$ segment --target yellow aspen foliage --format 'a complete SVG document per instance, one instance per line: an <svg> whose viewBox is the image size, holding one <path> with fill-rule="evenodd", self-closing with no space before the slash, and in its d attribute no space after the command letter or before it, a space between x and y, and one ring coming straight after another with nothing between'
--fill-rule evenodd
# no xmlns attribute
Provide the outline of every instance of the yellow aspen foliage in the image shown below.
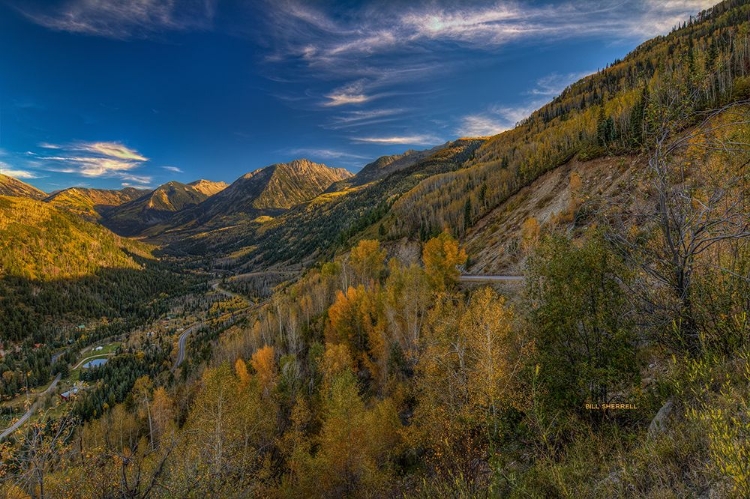
<svg viewBox="0 0 750 499"><path fill-rule="evenodd" d="M273 347L267 345L252 354L251 364L256 373L264 397L268 397L275 387L277 379L277 374L275 358L275 351Z"/></svg>
<svg viewBox="0 0 750 499"><path fill-rule="evenodd" d="M505 299L487 287L475 292L465 313L460 320L460 331L466 339L468 356L468 379L469 395L473 405L486 412L486 417L497 430L496 423L500 409L511 397L511 388L517 369L511 369L511 338L513 315L512 309L505 306Z"/></svg>
<svg viewBox="0 0 750 499"><path fill-rule="evenodd" d="M327 342L323 360L323 368L324 378L328 383L336 376L344 372L352 370L353 362L349 348L346 344L328 343Z"/></svg>
<svg viewBox="0 0 750 499"><path fill-rule="evenodd" d="M326 343L331 344L346 344L352 356L360 368L366 369L377 382L379 389L384 386L387 373L388 356L390 343L386 337L386 321L383 310L383 293L378 288L367 291L363 285L348 288L346 294L339 292L336 300L330 307L328 312L329 320L325 329Z"/></svg>
<svg viewBox="0 0 750 499"><path fill-rule="evenodd" d="M425 463L435 472L472 479L472 461L484 457L499 435L503 412L513 404L516 385L515 376L520 366L512 329L513 314L502 298L488 287L474 292L468 302L445 295L438 301L430 312L420 342L421 350L417 365L417 405L411 425L403 431L411 447L425 449Z"/></svg>
<svg viewBox="0 0 750 499"><path fill-rule="evenodd" d="M569 179L569 193L570 199L568 209L568 215L572 221L575 216L575 214L583 201L582 194L582 180L580 176L577 172L571 172Z"/></svg>
<svg viewBox="0 0 750 499"><path fill-rule="evenodd" d="M235 373L239 380L241 388L246 388L249 384L251 379L250 374L248 370L247 365L243 359L238 358L234 365Z"/></svg>
<svg viewBox="0 0 750 499"><path fill-rule="evenodd" d="M158 444L165 440L167 435L175 431L174 416L174 403L164 387L160 387L154 390L152 404L153 430L155 439Z"/></svg>
<svg viewBox="0 0 750 499"><path fill-rule="evenodd" d="M422 258L426 273L434 290L438 292L441 292L454 287L457 282L460 272L458 266L464 264L467 259L467 255L464 249L460 248L458 243L446 229L438 236L426 242L423 248L422 254Z"/></svg>
<svg viewBox="0 0 750 499"><path fill-rule="evenodd" d="M356 343L356 339L363 335L362 324L359 319L358 308L358 303L364 294L364 287L349 287L346 292L338 291L334 303L328 308L328 316L329 320L325 332L325 338L327 343L343 343L352 345Z"/></svg>
<svg viewBox="0 0 750 499"><path fill-rule="evenodd" d="M427 311L433 301L430 292L430 285L425 272L418 264L412 264L408 268L404 268L393 258L389 263L389 276L384 288L385 296L385 312L392 341L397 342L407 359L411 362L416 359L418 350L420 334Z"/></svg>
<svg viewBox="0 0 750 499"><path fill-rule="evenodd" d="M380 248L380 243L376 240L362 240L350 251L349 262L355 274L355 278L357 283L369 286L378 281L381 273L384 269L384 264L386 255L386 251Z"/></svg>
<svg viewBox="0 0 750 499"><path fill-rule="evenodd" d="M324 416L320 432L316 440L318 450L314 457L310 457L303 462L300 482L294 495L302 497L360 497L364 491L373 496L384 496L392 479L390 471L390 457L399 444L398 430L400 423L394 405L388 401L381 402L373 409L368 411L359 393L355 376L351 371L344 371L333 378L325 396L323 412Z"/></svg>

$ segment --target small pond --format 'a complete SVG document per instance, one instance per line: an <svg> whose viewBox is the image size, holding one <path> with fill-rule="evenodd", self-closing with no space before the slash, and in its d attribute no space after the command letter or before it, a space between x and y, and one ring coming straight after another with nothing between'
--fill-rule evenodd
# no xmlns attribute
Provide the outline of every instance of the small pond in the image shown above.
<svg viewBox="0 0 750 499"><path fill-rule="evenodd" d="M107 363L108 359L104 358L100 358L102 359L95 359L85 363L82 367L85 369L102 366L103 365Z"/></svg>

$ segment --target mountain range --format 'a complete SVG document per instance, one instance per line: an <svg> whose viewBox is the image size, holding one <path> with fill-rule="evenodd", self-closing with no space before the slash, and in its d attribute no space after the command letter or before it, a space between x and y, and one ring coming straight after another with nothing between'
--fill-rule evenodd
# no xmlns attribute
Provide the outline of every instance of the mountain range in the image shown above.
<svg viewBox="0 0 750 499"><path fill-rule="evenodd" d="M434 148L377 158L355 174L302 159L250 171L229 185L203 180L185 184L173 181L148 191L71 188L48 195L15 179L0 176L0 330L4 353L0 396L22 398L23 391L49 384L55 375L86 382L76 401L59 401L84 422L80 433L54 445L38 444L34 429L3 444L8 454L18 445L9 476L37 467L39 482L0 483L53 496L136 496L411 497L750 497L747 402L750 398L750 299L750 176L750 0L728 0L570 86L512 129L491 137L459 138ZM99 344L115 339L105 365L69 376ZM49 454L47 469L26 458Z"/></svg>
<svg viewBox="0 0 750 499"><path fill-rule="evenodd" d="M357 175L304 160L275 164L243 175L229 186L202 180L189 184L169 182L148 193L130 188L118 191L72 188L49 195L10 177L0 177L0 193L38 199L101 224L119 235L142 238L176 254L214 254L247 269L328 257L362 237L374 237L385 241L423 240L448 228L457 236L477 243L476 254L501 254L507 245L519 245L522 219L503 223L512 241L497 241L477 232L509 209L508 204L549 172L565 166L613 156L627 158L650 147L648 117L645 112L653 89L679 81L690 81L689 73L698 66L716 75L706 96L694 102L696 113L708 107L745 98L750 93L743 56L737 51L718 59L713 53L738 42L740 34L722 28L738 22L741 10L723 2L706 21L691 23L667 36L646 42L626 57L574 83L511 130L489 138L462 139L431 149L381 157L364 166ZM512 266L511 260L477 258L473 263L497 269L500 261ZM550 219L540 204L527 212L528 217ZM677 52L691 64L675 64ZM673 68L669 74L657 70L669 63Z"/></svg>

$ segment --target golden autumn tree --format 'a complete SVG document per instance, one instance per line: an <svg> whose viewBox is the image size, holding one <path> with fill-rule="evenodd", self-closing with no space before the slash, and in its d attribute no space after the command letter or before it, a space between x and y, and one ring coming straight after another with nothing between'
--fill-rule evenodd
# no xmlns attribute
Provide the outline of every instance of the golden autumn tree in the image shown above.
<svg viewBox="0 0 750 499"><path fill-rule="evenodd" d="M411 426L404 432L415 451L424 453L426 463L432 471L449 480L460 478L473 487L481 487L475 463L487 460L501 429L500 424L503 413L514 403L517 383L516 376L519 346L512 335L512 312L495 292L487 287L474 292L468 302L456 296L444 295L430 312L422 335L420 354L416 369L417 375L416 384L417 404Z"/></svg>
<svg viewBox="0 0 750 499"><path fill-rule="evenodd" d="M189 491L222 495L257 490L266 475L264 453L273 437L275 429L276 410L273 401L263 399L263 391L259 376L253 376L246 387L227 362L218 367L206 369L203 374L199 391L192 406L183 432L186 436L172 465L171 474L177 478L174 493L185 496Z"/></svg>
<svg viewBox="0 0 750 499"><path fill-rule="evenodd" d="M268 397L276 386L278 374L277 373L275 357L275 351L273 347L267 345L257 351L252 355L251 364L256 373L260 389L264 397Z"/></svg>
<svg viewBox="0 0 750 499"><path fill-rule="evenodd" d="M468 461L483 456L483 450L475 441L475 433L471 431L467 361L467 343L459 334L460 319L464 312L464 303L444 294L429 313L420 341L420 355L416 365L415 391L417 403L411 425L404 429L410 445L415 451L423 455L422 459L430 470L441 476L457 476L468 471Z"/></svg>
<svg viewBox="0 0 750 499"><path fill-rule="evenodd" d="M345 368L332 377L324 389L322 425L319 433L315 440L318 449L314 456L308 456L295 462L295 468L299 470L298 481L291 495L309 497L359 497L364 493L379 495L385 494L392 479L391 468L392 458L399 442L398 429L400 425L395 406L388 400L377 403L369 411L360 395L354 372Z"/></svg>
<svg viewBox="0 0 750 499"><path fill-rule="evenodd" d="M354 283L363 285L367 287L371 287L380 280L380 276L384 269L384 264L386 256L386 251L380 248L380 243L376 240L362 240L350 251L349 262L354 272Z"/></svg>
<svg viewBox="0 0 750 499"><path fill-rule="evenodd" d="M386 321L383 310L382 292L379 288L367 290L362 285L355 287L350 287L345 294L339 291L336 300L331 306L328 311L329 320L325 331L326 342L330 344L344 344L348 346L360 369L366 370L377 383L379 389L384 385L387 374L387 367L389 347L389 342L386 336Z"/></svg>
<svg viewBox="0 0 750 499"><path fill-rule="evenodd" d="M467 255L464 249L460 248L458 243L452 235L445 229L440 235L426 242L423 248L422 254L422 258L426 273L434 290L439 292L454 288L460 274L458 266L463 265L467 259Z"/></svg>
<svg viewBox="0 0 750 499"><path fill-rule="evenodd" d="M539 240L540 231L540 227L539 223L535 217L529 217L523 223L521 229L521 247L523 251L528 253L534 248L535 248Z"/></svg>
<svg viewBox="0 0 750 499"><path fill-rule="evenodd" d="M488 287L474 292L468 306L459 323L460 335L465 338L467 347L467 381L472 411L479 417L484 419L490 439L496 438L499 431L499 419L501 410L513 401L517 375L521 365L514 359L515 345L512 335L513 312L505 303L505 299Z"/></svg>
<svg viewBox="0 0 750 499"><path fill-rule="evenodd" d="M389 261L389 276L384 289L385 312L391 342L395 343L403 353L409 367L413 368L413 364L417 359L420 335L429 307L432 303L429 281L424 269L417 264L413 264L405 268L400 265L396 259Z"/></svg>

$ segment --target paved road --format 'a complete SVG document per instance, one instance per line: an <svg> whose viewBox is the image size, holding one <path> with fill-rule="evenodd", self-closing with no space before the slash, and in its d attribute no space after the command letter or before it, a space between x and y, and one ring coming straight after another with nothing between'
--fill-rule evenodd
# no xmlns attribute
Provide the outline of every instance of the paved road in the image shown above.
<svg viewBox="0 0 750 499"><path fill-rule="evenodd" d="M188 336L197 329L204 326L204 321L199 321L189 326L180 336L178 342L178 351L176 359L171 371L174 372L180 364L184 361L186 353L186 344ZM244 297L228 290L224 289L219 286L220 282L216 281L211 284L212 289L228 296L239 298L248 303L248 306L223 315L224 316L218 318L219 320L223 318L230 317L248 312L251 308L256 308Z"/></svg>
<svg viewBox="0 0 750 499"><path fill-rule="evenodd" d="M52 391L60 380L61 378L61 373L59 373L47 389L39 395L37 397L35 401L26 413L10 427L0 434L0 440L2 440L14 432L27 421L38 407L41 402L41 398Z"/></svg>
<svg viewBox="0 0 750 499"><path fill-rule="evenodd" d="M525 276L513 275L462 275L458 278L460 282L521 282L525 280Z"/></svg>
<svg viewBox="0 0 750 499"><path fill-rule="evenodd" d="M172 370L173 371L183 362L185 358L185 354L187 337L198 328L203 326L204 322L197 322L192 325L185 330L180 336L178 342L178 351L176 360Z"/></svg>

